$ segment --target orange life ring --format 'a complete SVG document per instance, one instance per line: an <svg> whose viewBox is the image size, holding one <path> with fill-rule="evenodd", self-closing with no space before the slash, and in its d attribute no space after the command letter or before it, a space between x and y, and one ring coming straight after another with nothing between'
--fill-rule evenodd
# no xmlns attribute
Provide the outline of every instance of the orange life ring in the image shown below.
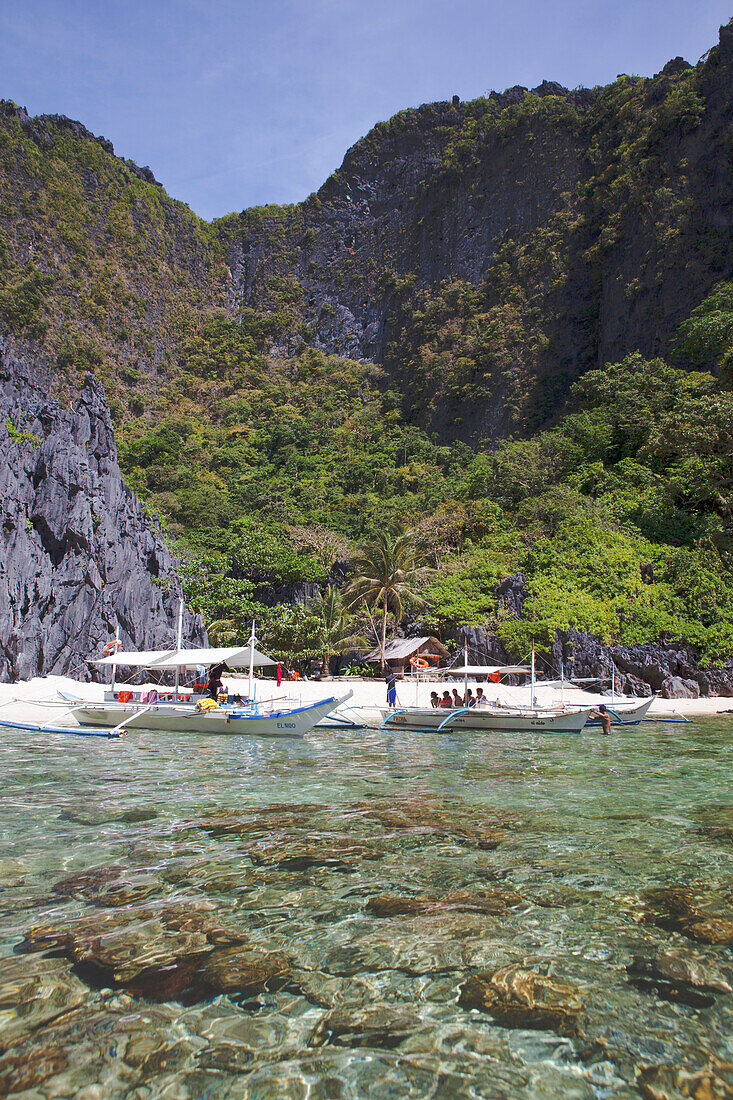
<svg viewBox="0 0 733 1100"><path fill-rule="evenodd" d="M410 658L410 663L414 668L419 669L427 669L429 665L428 661L418 656Z"/></svg>

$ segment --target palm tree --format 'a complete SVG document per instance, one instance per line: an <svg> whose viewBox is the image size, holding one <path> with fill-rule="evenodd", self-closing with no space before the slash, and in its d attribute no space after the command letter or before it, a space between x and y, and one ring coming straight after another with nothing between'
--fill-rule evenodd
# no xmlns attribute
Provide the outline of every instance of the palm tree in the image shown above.
<svg viewBox="0 0 733 1100"><path fill-rule="evenodd" d="M206 628L209 641L212 646L222 646L232 641L237 633L237 624L231 619L218 619L210 622Z"/></svg>
<svg viewBox="0 0 733 1100"><path fill-rule="evenodd" d="M397 620L403 616L403 600L419 605L425 602L417 595L416 586L424 571L422 567L413 531L409 530L396 534L381 530L370 542L363 544L352 561L356 572L347 590L347 607L354 607L363 602L376 608L381 608L382 618L380 653L380 670L384 670L388 611L392 611Z"/></svg>
<svg viewBox="0 0 733 1100"><path fill-rule="evenodd" d="M353 632L356 625L353 618L348 615L339 589L335 586L329 586L324 594L319 595L308 606L323 621L322 640L322 675L328 675L328 664L331 656L351 649L360 648L369 644L366 638Z"/></svg>

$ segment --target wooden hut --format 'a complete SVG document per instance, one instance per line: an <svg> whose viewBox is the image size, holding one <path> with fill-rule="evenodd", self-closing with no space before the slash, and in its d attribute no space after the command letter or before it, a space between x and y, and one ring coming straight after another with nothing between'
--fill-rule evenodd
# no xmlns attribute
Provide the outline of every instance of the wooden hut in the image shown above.
<svg viewBox="0 0 733 1100"><path fill-rule="evenodd" d="M448 658L449 654L445 647L435 637L420 637L416 638L397 639L387 642L385 649L385 661L395 673L409 673L413 671L413 667L410 663L411 658L421 658L427 661L429 668L437 668L440 662ZM365 656L364 660L371 664L380 665L380 648L377 647Z"/></svg>

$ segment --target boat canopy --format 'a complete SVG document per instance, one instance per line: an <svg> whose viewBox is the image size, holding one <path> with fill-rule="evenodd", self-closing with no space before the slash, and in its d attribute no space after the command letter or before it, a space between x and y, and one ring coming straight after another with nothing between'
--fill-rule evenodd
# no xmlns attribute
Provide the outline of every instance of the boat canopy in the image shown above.
<svg viewBox="0 0 733 1100"><path fill-rule="evenodd" d="M558 679L550 679L546 680L536 680L536 688L563 688L569 690L582 691L579 685L579 681L574 681ZM591 680L589 677L588 680L582 682L599 682L596 680Z"/></svg>
<svg viewBox="0 0 733 1100"><path fill-rule="evenodd" d="M120 651L91 663L105 666L116 665L165 669L215 665L223 662L232 667L249 668L251 647L248 645L243 647L228 647L135 652L131 651ZM274 666L278 663L254 648L254 667Z"/></svg>
<svg viewBox="0 0 733 1100"><path fill-rule="evenodd" d="M462 665L444 671L452 675L469 676L486 676L498 673L502 675L529 673L531 671L529 667L515 665L482 666L480 665Z"/></svg>
<svg viewBox="0 0 733 1100"><path fill-rule="evenodd" d="M157 663L155 667L171 668L201 665L208 666L224 662L231 667L244 668L250 667L250 645L242 647L179 650ZM253 663L255 667L275 666L279 663L254 648L253 652L254 658Z"/></svg>
<svg viewBox="0 0 733 1100"><path fill-rule="evenodd" d="M101 665L121 665L133 667L155 667L160 660L171 656L177 651L173 649L165 651L125 651L119 650L115 654L89 662Z"/></svg>

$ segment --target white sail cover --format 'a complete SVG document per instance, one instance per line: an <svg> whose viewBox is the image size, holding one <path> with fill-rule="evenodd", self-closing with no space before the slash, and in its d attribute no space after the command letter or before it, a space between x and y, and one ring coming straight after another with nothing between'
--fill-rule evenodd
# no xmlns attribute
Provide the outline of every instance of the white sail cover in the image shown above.
<svg viewBox="0 0 733 1100"><path fill-rule="evenodd" d="M116 665L132 667L163 668L178 668L215 665L223 662L233 668L248 668L250 663L250 645L243 647L227 647L133 652L135 651L120 651L91 663L105 666ZM274 666L278 663L254 648L254 667Z"/></svg>

